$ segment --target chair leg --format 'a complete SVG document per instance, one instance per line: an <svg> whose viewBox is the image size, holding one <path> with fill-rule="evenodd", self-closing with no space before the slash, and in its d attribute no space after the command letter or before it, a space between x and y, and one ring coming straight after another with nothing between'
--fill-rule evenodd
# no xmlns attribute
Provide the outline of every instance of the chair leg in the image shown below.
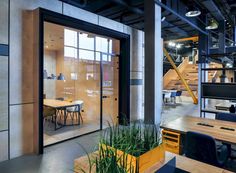
<svg viewBox="0 0 236 173"><path fill-rule="evenodd" d="M81 113L79 111L79 115L81 119L82 125L83 123L83 119Z"/></svg>

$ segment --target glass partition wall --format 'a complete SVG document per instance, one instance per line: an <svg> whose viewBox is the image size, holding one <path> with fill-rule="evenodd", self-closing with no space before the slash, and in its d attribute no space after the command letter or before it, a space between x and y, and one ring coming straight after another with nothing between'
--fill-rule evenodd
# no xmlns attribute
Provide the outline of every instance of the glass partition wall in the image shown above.
<svg viewBox="0 0 236 173"><path fill-rule="evenodd" d="M111 123L117 123L118 109L119 62L120 42L117 40L94 34L46 22L44 24L44 106L43 110L44 120L44 145L49 145L64 140L108 127L108 121Z"/></svg>

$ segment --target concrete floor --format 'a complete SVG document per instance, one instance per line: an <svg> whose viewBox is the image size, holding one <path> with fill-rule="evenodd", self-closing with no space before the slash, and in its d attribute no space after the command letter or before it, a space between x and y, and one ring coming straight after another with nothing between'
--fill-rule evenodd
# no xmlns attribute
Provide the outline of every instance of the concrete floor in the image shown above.
<svg viewBox="0 0 236 173"><path fill-rule="evenodd" d="M82 145L86 150L86 151L90 152L94 151L98 141L100 133L98 132L92 134L84 136L59 144L49 147L45 148L45 153L39 156L33 155L25 156L14 159L0 163L0 173L68 173L73 172L73 160L81 156L85 155L84 150L79 146Z"/></svg>
<svg viewBox="0 0 236 173"><path fill-rule="evenodd" d="M100 131L92 134L80 137L66 142L45 148L45 154L38 156L33 155L25 156L21 157L0 163L0 173L56 173L68 173L73 172L73 160L85 154L84 150L80 147L80 143L88 153L96 150L95 147L97 146L100 134ZM198 106L194 105L191 101L183 101L185 102L180 102L175 105L171 104L166 104L163 111L162 116L162 122L165 122L173 120L181 116L191 115L194 116L199 116ZM229 160L227 164L227 169L236 172L236 161Z"/></svg>

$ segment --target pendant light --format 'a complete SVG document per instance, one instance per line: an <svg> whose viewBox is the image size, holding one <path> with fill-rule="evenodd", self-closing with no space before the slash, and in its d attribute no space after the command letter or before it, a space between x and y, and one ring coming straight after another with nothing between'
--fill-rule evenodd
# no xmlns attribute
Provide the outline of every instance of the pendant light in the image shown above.
<svg viewBox="0 0 236 173"><path fill-rule="evenodd" d="M218 28L218 24L215 19L211 18L209 22L208 27L207 25L205 29L208 30L213 30Z"/></svg>
<svg viewBox="0 0 236 173"><path fill-rule="evenodd" d="M192 5L191 5L188 10L185 14L186 17L196 17L200 15L201 13L201 11Z"/></svg>

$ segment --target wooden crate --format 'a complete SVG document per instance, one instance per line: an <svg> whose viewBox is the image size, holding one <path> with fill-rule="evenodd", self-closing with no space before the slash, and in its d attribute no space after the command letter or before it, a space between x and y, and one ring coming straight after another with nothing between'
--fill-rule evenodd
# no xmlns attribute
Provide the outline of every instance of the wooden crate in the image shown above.
<svg viewBox="0 0 236 173"><path fill-rule="evenodd" d="M134 170L134 172L136 172L136 168L138 168L138 172L141 173L142 173L150 167L157 163L158 162L164 160L165 156L165 151L163 146L161 145L160 145L149 151L145 153L138 157L136 157L132 155L126 153L120 150L116 150L117 154L120 156L125 156L125 159L127 156L127 165L129 165L131 164ZM108 147L103 144L102 145L103 149L105 149ZM115 150L114 148L110 147L108 148L114 150ZM128 171L129 173L129 170Z"/></svg>
<svg viewBox="0 0 236 173"><path fill-rule="evenodd" d="M167 151L177 154L181 154L180 136L180 135L181 134L167 130L162 130L162 144L165 150L166 151Z"/></svg>

